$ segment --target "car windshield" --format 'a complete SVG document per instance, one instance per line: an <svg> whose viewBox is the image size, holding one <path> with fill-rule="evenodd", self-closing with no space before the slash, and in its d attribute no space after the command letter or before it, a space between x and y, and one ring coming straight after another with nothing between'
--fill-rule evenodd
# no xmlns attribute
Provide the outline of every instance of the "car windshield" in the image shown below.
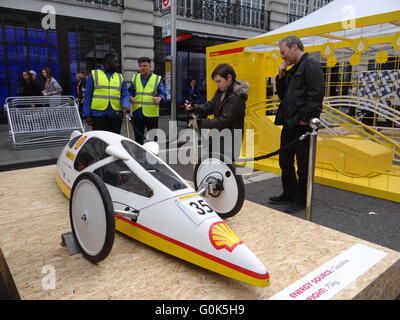
<svg viewBox="0 0 400 320"><path fill-rule="evenodd" d="M152 174L154 177L171 190L175 191L176 190L183 189L187 188L184 182L165 165L152 153L128 140L124 140L120 142L122 145L128 152L133 158L136 161L148 172Z"/></svg>

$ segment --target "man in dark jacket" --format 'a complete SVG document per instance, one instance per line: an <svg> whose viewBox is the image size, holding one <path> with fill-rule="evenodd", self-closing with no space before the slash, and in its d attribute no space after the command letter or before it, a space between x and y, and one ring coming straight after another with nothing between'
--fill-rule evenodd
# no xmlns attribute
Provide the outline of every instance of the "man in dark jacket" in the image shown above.
<svg viewBox="0 0 400 320"><path fill-rule="evenodd" d="M201 107L191 104L187 104L186 109L191 111L196 114L205 116L214 115L214 119L203 119L191 120L191 126L195 129L199 128L216 129L220 132L219 150L212 149L228 156L229 160L238 158L240 154L240 149L243 135L245 111L248 90L249 86L247 82L236 80L236 74L233 68L228 64L219 64L212 73L212 78L216 83L218 88L213 98ZM230 141L224 141L225 136L222 131L228 129Z"/></svg>
<svg viewBox="0 0 400 320"><path fill-rule="evenodd" d="M276 84L278 95L281 101L276 116L275 125L283 125L280 143L281 147L286 145L305 133L310 130L309 123L312 118L319 118L322 108L322 104L324 93L323 75L320 63L304 51L304 47L300 39L295 36L288 36L279 42L281 56L284 61L279 67L279 73L276 79ZM270 202L274 204L289 204L285 211L294 213L304 209L306 200L308 167L309 143L309 137L289 148L285 149L280 153L279 160L280 167L282 171L282 176L283 194L269 198ZM294 163L295 155L297 163L297 179ZM292 69L286 70L289 65L293 65Z"/></svg>

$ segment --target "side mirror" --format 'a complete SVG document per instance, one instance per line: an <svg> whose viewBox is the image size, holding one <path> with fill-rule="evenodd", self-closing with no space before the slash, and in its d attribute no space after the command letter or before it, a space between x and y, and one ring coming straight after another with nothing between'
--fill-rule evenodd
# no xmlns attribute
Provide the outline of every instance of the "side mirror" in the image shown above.
<svg viewBox="0 0 400 320"><path fill-rule="evenodd" d="M109 154L109 155L121 160L128 160L130 157L128 153L125 150L118 146L114 145L111 145L106 148L106 153Z"/></svg>
<svg viewBox="0 0 400 320"><path fill-rule="evenodd" d="M156 155L158 155L159 150L159 146L157 142L153 141L149 141L151 142L145 142L147 143L143 144L143 148L144 148L148 151Z"/></svg>

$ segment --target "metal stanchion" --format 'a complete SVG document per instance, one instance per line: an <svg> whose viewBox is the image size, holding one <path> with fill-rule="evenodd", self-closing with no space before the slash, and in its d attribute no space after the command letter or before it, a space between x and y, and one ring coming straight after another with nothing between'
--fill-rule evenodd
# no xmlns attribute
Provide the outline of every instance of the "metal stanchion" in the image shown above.
<svg viewBox="0 0 400 320"><path fill-rule="evenodd" d="M129 115L126 114L125 116L126 130L127 138L130 139L129 123L131 119Z"/></svg>
<svg viewBox="0 0 400 320"><path fill-rule="evenodd" d="M192 155L193 169L194 170L198 160L198 133L198 129L194 129L193 127L193 151ZM198 118L198 116L193 113L192 114L192 118L195 120L199 119Z"/></svg>
<svg viewBox="0 0 400 320"><path fill-rule="evenodd" d="M312 208L313 188L314 180L315 162L316 156L317 134L317 130L320 124L320 120L317 118L313 118L310 122L310 127L312 128L312 132L310 134L309 160L308 167L307 190L306 204L305 217L306 220L311 221L312 217Z"/></svg>

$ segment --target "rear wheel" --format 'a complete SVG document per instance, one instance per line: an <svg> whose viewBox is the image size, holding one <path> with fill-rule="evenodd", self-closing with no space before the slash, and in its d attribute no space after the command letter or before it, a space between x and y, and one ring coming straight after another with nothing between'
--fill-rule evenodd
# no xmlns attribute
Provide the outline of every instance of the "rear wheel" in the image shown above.
<svg viewBox="0 0 400 320"><path fill-rule="evenodd" d="M213 192L206 197L205 198L206 202L216 211L221 218L228 218L237 214L241 209L244 203L245 193L244 183L241 176L235 174L235 167L224 155L217 153L212 153L209 157L202 160L199 160L194 169L194 181L195 189L198 191L203 188L207 188L210 183L213 185Z"/></svg>
<svg viewBox="0 0 400 320"><path fill-rule="evenodd" d="M71 192L70 207L70 220L73 233L83 255L86 259L92 263L97 263L105 259L109 254L113 245L115 234L115 229L114 210L110 194L105 184L99 176L90 172L82 173L75 181Z"/></svg>

